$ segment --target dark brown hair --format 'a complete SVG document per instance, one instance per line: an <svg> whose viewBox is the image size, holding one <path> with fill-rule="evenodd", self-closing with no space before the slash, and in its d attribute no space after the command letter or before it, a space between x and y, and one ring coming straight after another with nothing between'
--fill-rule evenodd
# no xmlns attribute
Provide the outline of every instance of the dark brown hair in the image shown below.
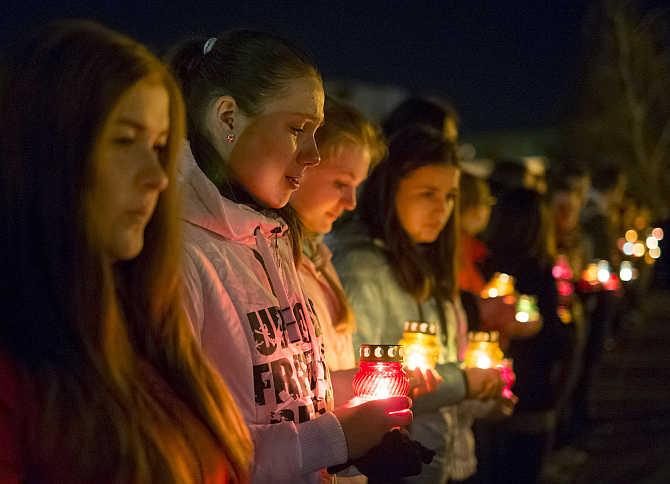
<svg viewBox="0 0 670 484"><path fill-rule="evenodd" d="M0 192L3 198L0 211L3 235L0 239L0 270L3 274L0 299L5 314L0 325L0 349L10 355L35 388L39 415L28 438L31 454L37 461L54 463L72 457L72 480L84 482L102 474L117 482L196 482L201 471L198 453L188 440L191 430L176 420L153 390L142 368L148 362L194 414L228 458L228 471L233 479L247 480L252 449L249 435L229 392L199 350L181 306L179 268L179 224L177 215L176 160L184 135L184 106L175 81L158 59L139 43L91 21L60 21L39 30L11 49L0 70L0 160ZM165 87L170 97L170 129L167 147L159 156L171 184L161 195L153 217L146 228L144 249L137 258L110 265L91 240L87 201L95 167L95 153L103 126L123 95L140 80L154 79Z"/></svg>
<svg viewBox="0 0 670 484"><path fill-rule="evenodd" d="M395 201L400 181L416 169L432 165L446 165L459 166L454 144L445 139L441 133L429 127L416 125L397 132L390 140L388 157L373 172L364 187L359 206L359 216L368 228L372 237L382 239L387 247L389 260L399 284L420 302L433 295L441 299L451 299L457 292L456 273L456 259L458 216L458 201L455 206L449 220L435 242L418 246L412 242L409 236L402 227L396 212Z"/></svg>
<svg viewBox="0 0 670 484"><path fill-rule="evenodd" d="M554 255L553 226L548 210L542 196L535 191L523 188L517 188L505 193L499 198L492 212L490 222L486 231L486 239L489 247L496 261L504 261L505 267L515 267L520 261L532 258L542 264L550 263Z"/></svg>
<svg viewBox="0 0 670 484"><path fill-rule="evenodd" d="M445 100L433 98L411 97L397 105L383 122L383 129L386 136L391 137L393 134L406 127L418 124L428 126L442 133L444 132L444 126L447 120L453 120L457 127L460 123L460 119L456 110L450 103Z"/></svg>
<svg viewBox="0 0 670 484"><path fill-rule="evenodd" d="M239 199L240 187L232 186L226 163L208 138L205 122L206 111L213 100L224 95L233 97L243 113L251 117L260 113L268 101L282 95L289 81L308 76L313 76L320 80L320 75L311 59L301 50L284 39L267 33L249 30L232 30L219 35L206 53L204 47L210 39L199 37L186 40L172 48L166 57L183 91L187 112L188 139L197 164L225 197L245 201L249 201L246 193ZM292 240L294 256L299 257L301 252L300 235L300 225L292 208L288 205L277 211L288 223Z"/></svg>

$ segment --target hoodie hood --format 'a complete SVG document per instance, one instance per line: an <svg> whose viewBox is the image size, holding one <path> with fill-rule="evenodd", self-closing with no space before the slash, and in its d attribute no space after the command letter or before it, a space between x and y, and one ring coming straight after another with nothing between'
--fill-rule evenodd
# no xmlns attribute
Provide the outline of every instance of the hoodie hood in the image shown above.
<svg viewBox="0 0 670 484"><path fill-rule="evenodd" d="M345 253L358 248L366 248L371 244L385 251L386 245L382 239L372 238L366 225L356 217L353 217L340 225L332 232L324 237L324 241L333 253Z"/></svg>
<svg viewBox="0 0 670 484"><path fill-rule="evenodd" d="M229 240L252 246L256 245L256 234L257 228L267 238L278 235L283 236L289 228L281 217L269 209L261 212L243 203L237 203L222 196L216 186L204 173L196 163L189 143L185 143L181 157L178 173L183 193L182 219L191 224L198 226L215 233Z"/></svg>

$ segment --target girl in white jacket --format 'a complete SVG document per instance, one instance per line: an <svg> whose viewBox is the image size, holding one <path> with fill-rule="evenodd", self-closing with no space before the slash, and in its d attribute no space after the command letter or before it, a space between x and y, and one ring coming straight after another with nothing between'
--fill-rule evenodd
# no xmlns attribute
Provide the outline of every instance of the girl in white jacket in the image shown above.
<svg viewBox="0 0 670 484"><path fill-rule="evenodd" d="M215 38L190 40L175 48L170 57L173 69L181 84L187 105L189 145L185 151L181 171L185 201L185 272L188 312L198 339L228 384L250 428L255 446L253 477L255 482L296 483L321 481L324 468L357 458L378 443L390 427L407 425L411 418L406 397L370 402L357 407L333 409L332 392L318 316L305 301L294 263L301 250L297 218L285 208L290 196L299 186L306 169L320 162L314 134L323 121L323 86L318 72L304 54L281 39L266 34L249 31L232 31Z"/></svg>

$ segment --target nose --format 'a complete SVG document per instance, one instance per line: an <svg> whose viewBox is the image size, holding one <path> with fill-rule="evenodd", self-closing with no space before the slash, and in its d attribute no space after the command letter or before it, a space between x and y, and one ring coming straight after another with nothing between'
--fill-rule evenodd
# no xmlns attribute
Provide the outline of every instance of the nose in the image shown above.
<svg viewBox="0 0 670 484"><path fill-rule="evenodd" d="M302 147L297 159L298 163L306 167L310 167L315 166L319 164L321 160L316 141L312 135Z"/></svg>
<svg viewBox="0 0 670 484"><path fill-rule="evenodd" d="M141 186L149 190L155 190L159 192L163 191L168 186L169 180L162 166L160 156L152 148L148 148L148 152L145 154L144 159L143 168L140 173Z"/></svg>
<svg viewBox="0 0 670 484"><path fill-rule="evenodd" d="M352 186L348 186L343 190L342 201L343 209L351 211L355 209L357 203L356 196L356 188Z"/></svg>

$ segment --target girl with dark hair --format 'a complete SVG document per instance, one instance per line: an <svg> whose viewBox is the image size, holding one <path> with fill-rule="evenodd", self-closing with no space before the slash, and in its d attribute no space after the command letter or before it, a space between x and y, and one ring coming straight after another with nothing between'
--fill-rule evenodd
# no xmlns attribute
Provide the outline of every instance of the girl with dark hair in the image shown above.
<svg viewBox="0 0 670 484"><path fill-rule="evenodd" d="M0 68L0 191L4 196L0 209L0 270L4 275L0 295L4 318L0 326L0 481L5 482L124 482L210 483L247 482L252 450L250 437L230 394L199 349L181 307L179 268L179 232L175 183L176 159L183 137L183 103L175 81L162 64L139 43L92 22L70 21L49 24L12 49Z"/></svg>
<svg viewBox="0 0 670 484"><path fill-rule="evenodd" d="M189 144L184 153L181 170L184 195L185 272L187 284L187 309L198 340L230 387L251 430L256 449L253 476L255 482L320 482L322 469L359 457L380 442L385 432L395 426L407 425L411 420L408 397L369 402L356 407L334 407L322 331L312 307L306 303L295 265L302 252L298 219L287 204L292 193L300 187L307 169L321 161L314 136L323 121L324 92L320 75L305 54L282 39L263 33L244 30L227 32L215 38L190 40L176 47L170 55L171 65L181 84L186 100Z"/></svg>
<svg viewBox="0 0 670 484"><path fill-rule="evenodd" d="M540 194L533 190L519 188L508 192L499 199L493 210L487 233L487 242L491 253L487 265L490 269L507 273L516 278L516 288L520 293L536 295L543 325L540 331L532 338L512 340L507 355L513 359L517 380L515 391L520 400L514 416L502 424L495 443L495 454L497 461L493 463L495 482L524 483L535 483L539 475L543 456L551 440L556 421L555 406L559 390L555 376L561 374L558 367L563 364L569 341L569 330L561 321L558 314L558 295L552 271L554 260L553 227ZM501 465L505 465L505 473L495 472Z"/></svg>
<svg viewBox="0 0 670 484"><path fill-rule="evenodd" d="M390 140L388 158L374 170L364 188L355 218L329 239L334 253L334 264L341 278L356 318L358 331L354 336L354 344L373 343L396 344L401 338L405 320L439 321L438 335L441 342L441 353L437 371L443 380L434 392L415 399L416 417L411 429L412 437L437 451L435 459L414 482L443 482L449 478L465 478L474 471L474 452L466 435L456 435L460 410L455 405L467 397L486 398L500 395L501 382L496 370L459 369L458 361L465 344L466 323L458 297L455 257L458 233L457 209L459 170L453 143L445 140L440 132L421 126L414 126L399 132Z"/></svg>

